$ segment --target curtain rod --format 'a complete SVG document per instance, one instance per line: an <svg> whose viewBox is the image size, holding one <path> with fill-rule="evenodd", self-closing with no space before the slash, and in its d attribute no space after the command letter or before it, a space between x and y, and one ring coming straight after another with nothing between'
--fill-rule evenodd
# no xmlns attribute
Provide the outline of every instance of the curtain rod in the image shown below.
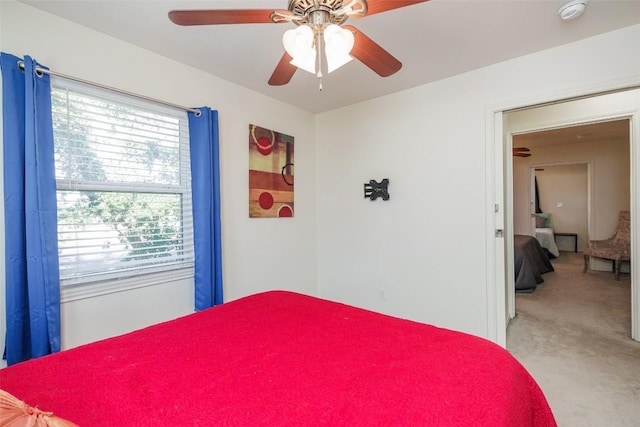
<svg viewBox="0 0 640 427"><path fill-rule="evenodd" d="M52 71L36 65L35 69L36 73L47 74L63 78L74 81L108 90L145 100L154 102L193 113L197 116L200 116L201 112L199 109L190 108L149 97L131 92L116 88L75 77ZM25 67L22 60L18 62L19 68L24 71Z"/></svg>

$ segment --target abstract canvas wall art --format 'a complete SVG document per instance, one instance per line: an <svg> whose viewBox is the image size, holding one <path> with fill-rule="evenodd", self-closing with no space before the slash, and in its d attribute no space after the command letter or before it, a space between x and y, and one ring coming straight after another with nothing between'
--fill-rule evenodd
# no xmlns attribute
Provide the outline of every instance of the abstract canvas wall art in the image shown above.
<svg viewBox="0 0 640 427"><path fill-rule="evenodd" d="M265 218L292 217L294 212L294 137L254 125L249 125L249 218Z"/></svg>

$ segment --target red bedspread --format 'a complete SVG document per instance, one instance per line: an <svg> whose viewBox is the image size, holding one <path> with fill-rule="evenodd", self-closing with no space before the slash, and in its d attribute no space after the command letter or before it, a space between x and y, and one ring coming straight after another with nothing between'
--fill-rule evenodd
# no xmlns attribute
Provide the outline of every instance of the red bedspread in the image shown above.
<svg viewBox="0 0 640 427"><path fill-rule="evenodd" d="M22 363L0 370L0 387L27 403L84 426L92 426L333 425L513 426L556 426L554 418L539 387L523 367L505 350L486 340L465 334L383 315L328 301L283 291L273 291L248 297L191 315L131 333Z"/></svg>

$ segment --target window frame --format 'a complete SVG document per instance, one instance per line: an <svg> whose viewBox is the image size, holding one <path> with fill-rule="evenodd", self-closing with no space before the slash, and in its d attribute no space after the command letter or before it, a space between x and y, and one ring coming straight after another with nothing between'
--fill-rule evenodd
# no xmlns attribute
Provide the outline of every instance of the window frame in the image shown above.
<svg viewBox="0 0 640 427"><path fill-rule="evenodd" d="M189 230L183 237L182 245L190 245L189 254L185 260L178 260L157 265L136 267L129 269L112 270L86 274L79 276L60 278L61 303L95 296L124 291L165 283L188 280L194 278L193 225L191 198L190 162L187 112L149 100L144 100L131 96L60 77L52 77L51 81L52 91L69 90L89 97L93 96L135 108L170 114L180 120L179 170L180 176L178 185L146 183L142 185L137 184L96 182L75 182L68 179L56 179L56 192L61 191L107 191L133 193L181 194L182 228ZM181 164L183 160L187 162L186 168Z"/></svg>

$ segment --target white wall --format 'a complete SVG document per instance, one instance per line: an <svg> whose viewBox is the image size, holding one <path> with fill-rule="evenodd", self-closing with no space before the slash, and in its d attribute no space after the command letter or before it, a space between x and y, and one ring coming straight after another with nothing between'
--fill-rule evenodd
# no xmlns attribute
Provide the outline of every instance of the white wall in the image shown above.
<svg viewBox="0 0 640 427"><path fill-rule="evenodd" d="M313 115L142 49L19 3L0 1L0 50L19 56L29 55L56 71L181 105L190 106L207 105L219 111L220 126L224 289L226 302L265 289L286 289L316 295L316 173L314 119ZM62 307L63 344L65 348L128 331L185 314L193 311L193 285L189 282L177 283L173 282L94 298L64 303ZM252 123L295 136L296 174L295 217L291 219L248 219L248 126ZM0 289L1 324L0 337L4 337L4 291ZM4 229L0 228L0 252L4 251ZM4 274L1 274L0 287L4 287Z"/></svg>
<svg viewBox="0 0 640 427"><path fill-rule="evenodd" d="M577 240L560 236L555 237L560 251L574 251L574 242L579 252L588 244L588 163L578 163L544 167L536 170L536 175L539 191L540 206L544 206L544 211L551 214L552 227L556 233L577 233Z"/></svg>
<svg viewBox="0 0 640 427"><path fill-rule="evenodd" d="M564 92L640 75L640 56L628 54L637 49L636 40L640 39L640 24L632 27L488 67L371 101L322 114L317 118L318 158L318 283L320 296L335 299L392 314L484 336L489 336L487 290L492 284L487 283L488 257L487 248L487 215L493 215L493 202L488 207L485 195L493 193L492 183L484 182L487 175L485 157L486 114L497 105L526 105L527 99L560 98ZM363 199L362 188L364 181L386 177L390 179L391 200L371 202ZM379 288L385 288L386 301L379 298Z"/></svg>

